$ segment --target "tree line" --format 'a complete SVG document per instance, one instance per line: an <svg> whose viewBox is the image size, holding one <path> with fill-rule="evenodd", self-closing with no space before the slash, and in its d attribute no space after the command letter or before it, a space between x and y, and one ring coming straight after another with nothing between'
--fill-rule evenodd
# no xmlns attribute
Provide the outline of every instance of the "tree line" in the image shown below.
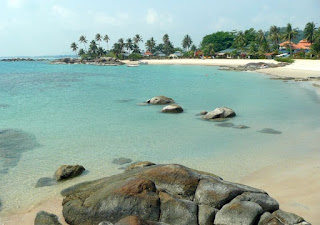
<svg viewBox="0 0 320 225"><path fill-rule="evenodd" d="M157 44L156 40L152 37L145 41L145 49L153 54L159 51L168 56L176 51L180 51L184 52L184 56L193 56L194 52L201 49L205 56L213 56L215 53L228 48L233 48L251 55L263 55L266 53L279 53L279 44L284 41L288 41L287 49L289 50L291 57L293 52L292 45L293 41L297 41L303 38L307 40L311 45L311 54L313 54L320 58L320 28L317 29L314 22L308 22L303 31L292 27L292 24L288 23L286 27L278 27L274 25L270 27L268 31L259 30L257 31L253 28L243 31L233 31L229 32L221 31L204 36L199 46L194 45L192 39L188 34L183 37L181 44L182 48L176 47L175 48L167 33L162 38L162 42ZM79 39L79 44L73 42L70 47L75 52L82 58L97 58L105 56L121 57L125 51L130 55L137 57L141 57L140 53L142 52L140 46L143 41L142 36L137 34L132 38L128 38L125 40L122 38L115 42L110 50L108 45L110 40L108 35L101 36L98 32L95 37L89 44L88 49L87 46L88 41L84 35L81 35ZM101 42L106 42L106 49L102 46ZM79 49L80 44L82 47Z"/></svg>

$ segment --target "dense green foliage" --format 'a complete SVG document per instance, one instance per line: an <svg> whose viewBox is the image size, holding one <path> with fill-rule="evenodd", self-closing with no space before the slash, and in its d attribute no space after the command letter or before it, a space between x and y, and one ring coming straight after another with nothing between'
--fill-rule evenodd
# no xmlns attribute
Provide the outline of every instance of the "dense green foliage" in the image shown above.
<svg viewBox="0 0 320 225"><path fill-rule="evenodd" d="M142 56L140 54L134 53L132 55L131 53L128 57L129 59L134 61L142 59Z"/></svg>
<svg viewBox="0 0 320 225"><path fill-rule="evenodd" d="M236 37L234 32L226 32L221 31L208 35L206 35L203 39L201 43L201 49L205 48L206 45L210 44L214 44L214 50L215 52L223 50L231 47L234 41L235 37Z"/></svg>

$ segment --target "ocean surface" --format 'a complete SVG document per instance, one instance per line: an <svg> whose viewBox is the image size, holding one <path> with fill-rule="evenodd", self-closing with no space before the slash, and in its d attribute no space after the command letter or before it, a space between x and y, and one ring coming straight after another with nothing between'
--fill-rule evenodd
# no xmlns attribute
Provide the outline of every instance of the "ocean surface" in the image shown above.
<svg viewBox="0 0 320 225"><path fill-rule="evenodd" d="M76 183L122 172L123 167L112 163L113 159L126 156L134 161L148 160L157 163L178 163L217 174L226 179L235 180L262 167L278 163L285 159L307 154L317 150L320 133L320 98L308 83L288 82L270 80L268 76L255 73L222 71L218 67L192 66L176 66L152 65L129 68L125 66L105 67L86 65L52 65L45 62L0 62L0 215L15 213L29 209L47 199L55 196L64 188ZM62 164L82 164L88 171L78 178L49 187L35 188L36 181L42 177L51 177L56 169ZM221 106L231 107L238 116L227 121L236 125L247 125L249 129L238 129L217 126L220 122L203 121L197 114L204 110L209 111ZM186 110L181 114L164 114L160 112L163 106L142 106L138 104L156 95L164 95L172 98ZM265 128L271 128L282 133L272 134L257 132Z"/></svg>

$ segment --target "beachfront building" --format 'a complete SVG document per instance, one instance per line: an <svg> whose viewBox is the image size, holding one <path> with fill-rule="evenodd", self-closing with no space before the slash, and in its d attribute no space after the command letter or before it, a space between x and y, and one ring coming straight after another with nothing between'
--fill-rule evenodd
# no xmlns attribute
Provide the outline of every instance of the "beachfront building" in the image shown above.
<svg viewBox="0 0 320 225"><path fill-rule="evenodd" d="M218 58L226 58L228 59L235 58L236 55L240 55L242 53L238 50L233 48L228 48L230 49L226 49L218 52L214 55Z"/></svg>
<svg viewBox="0 0 320 225"><path fill-rule="evenodd" d="M204 53L203 55L203 51L199 50L198 50L194 52L194 57L203 57Z"/></svg>
<svg viewBox="0 0 320 225"><path fill-rule="evenodd" d="M174 51L176 52L172 53L178 57L182 57L183 55L184 54L180 51Z"/></svg>
<svg viewBox="0 0 320 225"><path fill-rule="evenodd" d="M144 56L148 57L153 56L153 55L148 49L144 54Z"/></svg>
<svg viewBox="0 0 320 225"><path fill-rule="evenodd" d="M152 55L160 57L165 57L166 56L163 52L159 51L157 51Z"/></svg>
<svg viewBox="0 0 320 225"><path fill-rule="evenodd" d="M278 45L280 46L279 49L282 50L289 49L291 44L292 51L293 50L295 51L293 52L302 51L300 50L308 51L310 50L311 44L311 43L306 40L301 40L296 44L293 42L289 43L289 41L286 41Z"/></svg>

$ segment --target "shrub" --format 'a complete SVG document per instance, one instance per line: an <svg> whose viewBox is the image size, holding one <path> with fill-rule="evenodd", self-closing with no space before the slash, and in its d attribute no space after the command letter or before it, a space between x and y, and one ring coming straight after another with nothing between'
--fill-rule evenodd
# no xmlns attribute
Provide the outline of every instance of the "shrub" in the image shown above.
<svg viewBox="0 0 320 225"><path fill-rule="evenodd" d="M142 59L142 56L141 55L136 53L131 53L133 54L130 54L128 58L131 60L135 61L138 60Z"/></svg>
<svg viewBox="0 0 320 225"><path fill-rule="evenodd" d="M275 60L279 62L293 63L295 61L290 57L285 57L287 58L281 57L276 57Z"/></svg>

